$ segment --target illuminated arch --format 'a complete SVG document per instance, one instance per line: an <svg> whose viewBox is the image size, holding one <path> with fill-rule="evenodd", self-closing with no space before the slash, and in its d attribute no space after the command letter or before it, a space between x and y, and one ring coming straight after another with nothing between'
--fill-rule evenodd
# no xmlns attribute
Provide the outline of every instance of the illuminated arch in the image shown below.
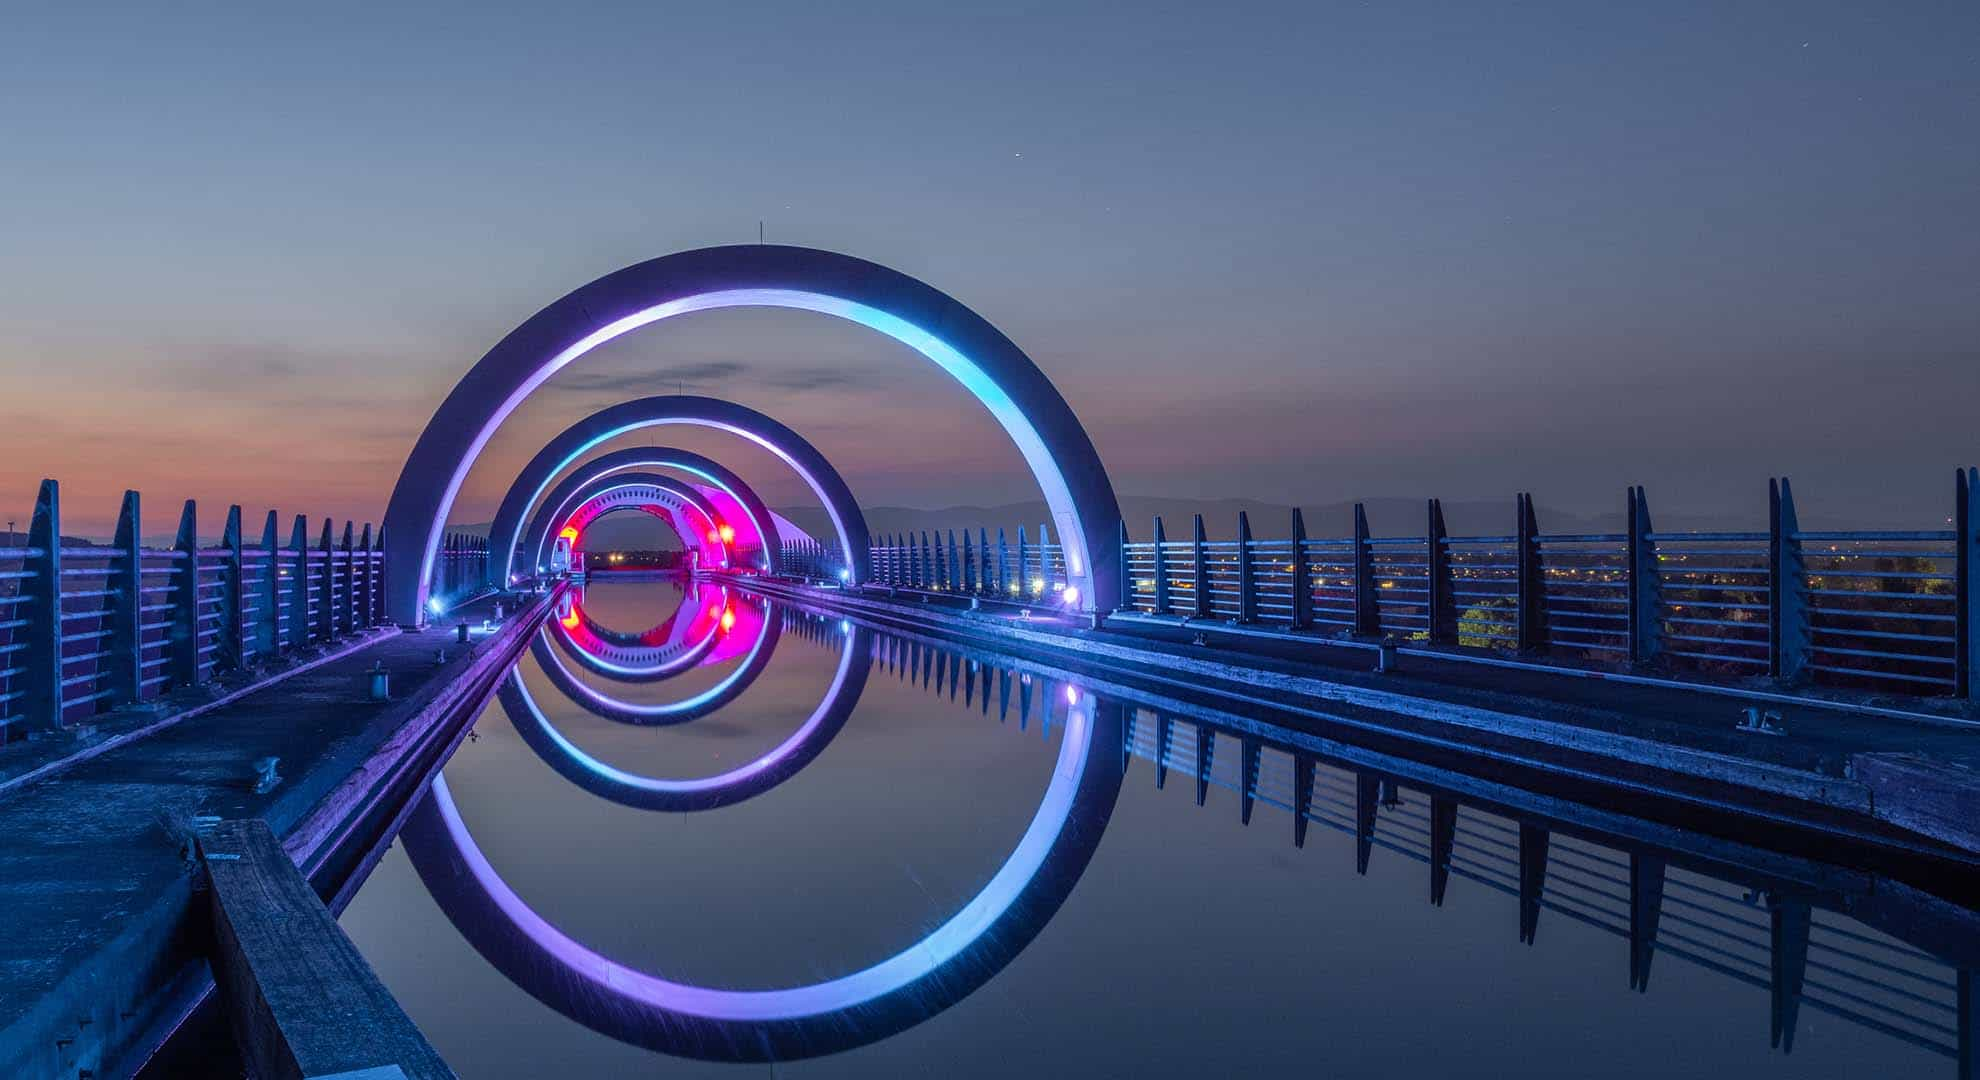
<svg viewBox="0 0 1980 1080"><path fill-rule="evenodd" d="M513 521L503 517L501 509L490 530L490 584L506 582L519 571L512 562L514 552L539 553L548 546L554 508L594 481L637 469L672 469L692 475L741 506L747 522L730 522L738 528L739 541L754 540L760 549L763 570L776 573L775 517L754 490L736 473L707 456L672 447L631 447L613 451L584 462L558 483L541 499L541 507L525 531L515 532L526 509L513 509ZM514 532L516 543L507 549L499 547L502 534ZM521 479L505 498L502 509L508 509ZM532 571L534 563L522 569Z"/></svg>
<svg viewBox="0 0 1980 1080"><path fill-rule="evenodd" d="M1015 848L980 892L920 941L887 959L851 974L807 985L767 990L729 990L693 985L620 965L573 939L536 913L501 878L474 843L441 776L415 808L401 836L410 860L443 911L483 957L537 999L607 1036L652 1049L716 1060L785 1060L835 1052L884 1038L947 1008L987 982L1035 938L1070 894L1098 846L1119 793L1124 770L1122 709L1069 690L1072 695L1058 757L1038 809Z"/></svg>
<svg viewBox="0 0 1980 1080"><path fill-rule="evenodd" d="M580 287L532 316L492 348L459 382L430 420L405 464L385 515L388 615L403 624L421 623L431 567L446 521L468 471L495 430L536 387L591 349L640 327L689 312L731 307L764 306L815 311L866 325L909 346L952 375L990 411L1016 444L1041 488L1066 553L1068 576L1083 609L1105 611L1117 605L1123 593L1115 541L1120 519L1118 503L1095 448L1065 399L1023 351L977 313L923 282L877 264L833 252L773 245L741 245L682 252L630 266ZM847 558L855 582L866 579L864 543ZM781 455L786 452L758 436L748 435Z"/></svg>
<svg viewBox="0 0 1980 1080"><path fill-rule="evenodd" d="M541 500L549 481L599 445L615 437L646 428L679 425L705 426L738 434L770 447L806 481L833 520L842 548L853 561L855 581L863 579L869 543L864 516L844 480L818 450L792 430L767 415L732 402L712 398L675 395L638 399L609 407L580 420L554 438L524 467L502 502L491 525L490 549L499 558L512 549L522 521ZM699 465L685 463L687 456L678 452L668 466L711 481L717 474ZM776 525L765 510L766 519L755 523L761 536L776 537ZM510 571L491 562L491 582L506 581Z"/></svg>
<svg viewBox="0 0 1980 1080"><path fill-rule="evenodd" d="M581 536L598 517L618 509L637 509L658 518L680 539L684 546L699 552L703 563L724 567L728 561L727 549L718 538L710 539L723 520L709 497L683 480L657 474L629 473L606 477L584 486L556 506L547 503L538 517L544 520L547 541L552 530L560 534L573 529ZM540 547L534 554L539 565L546 555Z"/></svg>

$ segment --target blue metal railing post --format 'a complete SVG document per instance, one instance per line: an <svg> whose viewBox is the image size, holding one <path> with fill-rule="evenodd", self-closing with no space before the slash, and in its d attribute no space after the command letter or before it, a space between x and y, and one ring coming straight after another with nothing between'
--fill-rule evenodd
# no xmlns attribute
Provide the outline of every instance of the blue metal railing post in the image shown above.
<svg viewBox="0 0 1980 1080"><path fill-rule="evenodd" d="M1516 534L1517 602L1516 649L1523 654L1532 654L1544 650L1547 643L1545 609L1544 571L1541 564L1536 513L1530 493L1520 493L1516 500Z"/></svg>
<svg viewBox="0 0 1980 1080"><path fill-rule="evenodd" d="M1976 670L1980 670L1980 606L1974 605L1973 580L1975 571L1980 569L1980 521L1976 521L1975 497L1980 491L1980 469L1958 469L1955 475L1955 618L1954 629L1955 645L1954 664L1955 696L1963 701L1974 698L1973 679Z"/></svg>
<svg viewBox="0 0 1980 1080"><path fill-rule="evenodd" d="M1009 554L1004 526L1000 526L997 538L997 586L1000 595L1007 596L1011 593L1011 580L1008 559Z"/></svg>
<svg viewBox="0 0 1980 1080"><path fill-rule="evenodd" d="M377 582L376 570L372 556L373 542L373 528L369 522L363 527L358 546L357 559L362 568L359 580L359 594L357 600L358 626L368 628L374 625L375 602L374 598ZM499 584L506 590L509 584L505 581Z"/></svg>
<svg viewBox="0 0 1980 1080"><path fill-rule="evenodd" d="M1131 572L1129 558L1129 549L1130 541L1125 520L1117 522L1116 558L1122 577L1123 585L1120 603L1118 610L1132 610L1135 605L1134 601L1136 585Z"/></svg>
<svg viewBox="0 0 1980 1080"><path fill-rule="evenodd" d="M984 527L979 526L978 535L978 578L977 587L979 592L994 593L994 580L991 564L991 554L987 532Z"/></svg>
<svg viewBox="0 0 1980 1080"><path fill-rule="evenodd" d="M959 568L960 586L964 592L972 593L976 592L975 564L976 565L975 553L971 545L971 540L966 526L962 532L960 564Z"/></svg>
<svg viewBox="0 0 1980 1080"><path fill-rule="evenodd" d="M1644 666L1655 661L1661 651L1663 626L1661 616L1660 579L1656 546L1650 535L1653 530L1644 487L1636 486L1628 490L1626 553L1626 574L1630 663Z"/></svg>
<svg viewBox="0 0 1980 1080"><path fill-rule="evenodd" d="M1166 538L1161 516L1155 515L1153 521L1154 573L1154 613L1165 615L1171 611L1170 586L1169 576L1165 552Z"/></svg>
<svg viewBox="0 0 1980 1080"><path fill-rule="evenodd" d="M327 642L336 637L335 610L335 573L332 530L332 522L326 518L321 531L319 544L320 558L317 575L318 603L316 614L317 634L320 640Z"/></svg>
<svg viewBox="0 0 1980 1080"><path fill-rule="evenodd" d="M343 598L339 606L343 634L353 634L357 629L357 589L353 523L347 519L341 538L339 554L340 560L339 575L343 584ZM485 580L485 573L478 568L475 576L477 580Z"/></svg>
<svg viewBox="0 0 1980 1080"><path fill-rule="evenodd" d="M62 726L61 574L61 520L59 489L57 481L44 479L39 489L27 539L28 554L23 561L23 570L31 576L22 582L21 595L30 597L22 630L27 648L22 651L26 696L23 702L25 719L30 726L56 730Z"/></svg>
<svg viewBox="0 0 1980 1080"><path fill-rule="evenodd" d="M1446 542L1448 534L1440 500L1434 498L1427 500L1426 546L1427 554L1427 633L1430 643L1438 645L1456 644L1456 620L1454 588L1449 548Z"/></svg>
<svg viewBox="0 0 1980 1080"><path fill-rule="evenodd" d="M1193 518L1192 549L1192 570L1194 597L1193 616L1208 619L1212 614L1209 584L1209 573L1205 550L1206 534L1202 514L1195 514Z"/></svg>
<svg viewBox="0 0 1980 1080"><path fill-rule="evenodd" d="M1291 543L1291 628L1296 630L1308 628L1312 622L1312 585L1310 560L1306 549L1307 535L1301 510L1295 506L1291 511L1290 531Z"/></svg>
<svg viewBox="0 0 1980 1080"><path fill-rule="evenodd" d="M1032 591L1027 564L1027 528L1021 524L1018 528L1016 555L1016 564L1020 597L1028 597Z"/></svg>
<svg viewBox="0 0 1980 1080"><path fill-rule="evenodd" d="M106 686L112 693L109 703L112 707L131 704L140 700L142 691L142 658L143 554L139 492L126 490L116 528L114 543L117 553L111 586L116 592L107 647L110 654L99 669L107 675Z"/></svg>
<svg viewBox="0 0 1980 1080"><path fill-rule="evenodd" d="M1238 576L1239 604L1237 620L1241 623L1250 623L1256 621L1256 591L1254 559L1252 549L1253 539L1246 512L1240 510L1238 516Z"/></svg>
<svg viewBox="0 0 1980 1080"><path fill-rule="evenodd" d="M312 627L308 591L308 541L306 516L298 514L294 519L289 546L289 576L290 608L288 616L290 645L296 649L308 645Z"/></svg>
<svg viewBox="0 0 1980 1080"><path fill-rule="evenodd" d="M1802 673L1808 648L1806 575L1796 513L1788 479L1784 477L1769 482L1770 513L1769 518L1769 674L1777 680L1790 683L1798 680Z"/></svg>
<svg viewBox="0 0 1980 1080"><path fill-rule="evenodd" d="M172 576L174 584L169 652L171 658L172 686L193 686L203 681L199 647L200 573L196 501L188 499L184 504L174 547L178 555Z"/></svg>
<svg viewBox="0 0 1980 1080"><path fill-rule="evenodd" d="M220 590L221 620L216 666L228 670L241 670L246 664L246 630L243 619L245 561L243 549L241 506L231 505L228 511L222 535L223 561Z"/></svg>
<svg viewBox="0 0 1980 1080"><path fill-rule="evenodd" d="M1378 636L1381 632L1370 533L1364 505L1358 502L1353 507L1353 545L1352 568L1354 580L1353 603L1354 634L1364 636Z"/></svg>
<svg viewBox="0 0 1980 1080"><path fill-rule="evenodd" d="M264 554L259 585L256 636L257 655L265 659L286 650L280 632L280 572L281 568L277 512L271 509L266 516L261 545Z"/></svg>

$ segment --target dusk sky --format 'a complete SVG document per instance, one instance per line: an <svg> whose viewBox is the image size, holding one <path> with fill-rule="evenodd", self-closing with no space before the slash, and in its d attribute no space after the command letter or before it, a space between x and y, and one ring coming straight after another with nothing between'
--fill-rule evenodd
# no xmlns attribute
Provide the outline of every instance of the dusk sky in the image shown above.
<svg viewBox="0 0 1980 1080"><path fill-rule="evenodd" d="M66 5L0 26L0 495L24 521L39 477L63 480L71 532L106 531L124 487L142 489L156 531L179 499L376 520L416 436L452 384L509 329L563 293L622 265L689 247L767 239L858 254L922 278L979 311L1025 348L1071 400L1123 494L1316 502L1374 496L1496 497L1531 489L1550 507L1609 509L1634 482L1673 512L1759 514L1769 474L1793 476L1805 513L1930 526L1950 508L1950 470L1980 456L1980 4L1673 3L1001 5L970 16L951 5L562 5L553 19L485 4L270 9L262 5ZM934 367L879 335L814 314L726 311L651 327L568 368L515 415L486 453L454 518L485 521L517 466L569 421L620 399L684 387L760 407L813 439L869 505L991 504L1033 497L1037 489L989 415ZM659 439L731 460L776 503L806 501L797 479L731 439L669 434Z"/></svg>

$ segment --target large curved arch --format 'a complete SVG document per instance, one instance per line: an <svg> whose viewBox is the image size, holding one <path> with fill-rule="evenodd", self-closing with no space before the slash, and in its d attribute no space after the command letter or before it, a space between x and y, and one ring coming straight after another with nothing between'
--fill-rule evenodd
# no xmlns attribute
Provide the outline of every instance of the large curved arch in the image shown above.
<svg viewBox="0 0 1980 1080"><path fill-rule="evenodd" d="M512 550L517 528L541 498L552 477L607 440L640 429L673 425L703 426L740 434L771 448L803 478L824 505L837 530L855 580L864 580L869 543L864 516L842 477L823 455L799 434L764 413L725 400L687 395L673 395L638 399L614 405L582 419L560 433L523 468L501 504L491 526L491 551ZM688 464L670 463L670 467L712 479L713 475ZM755 523L765 536L776 536L773 519Z"/></svg>
<svg viewBox="0 0 1980 1080"><path fill-rule="evenodd" d="M1031 942L1061 906L1087 868L1110 818L1124 776L1122 708L1069 690L1072 697L1058 756L1038 809L1016 847L979 893L916 944L860 971L807 985L767 990L720 989L689 984L615 963L550 924L502 881L461 820L442 777L413 810L402 836L407 854L441 908L482 956L537 999L595 1030L635 1045L713 1060L756 1061L792 1059L836 1052L892 1035L960 1001L994 976Z"/></svg>
<svg viewBox="0 0 1980 1080"><path fill-rule="evenodd" d="M542 309L492 348L457 384L424 429L403 469L385 514L388 614L402 623L421 623L433 557L462 482L488 439L529 393L566 365L603 343L648 324L695 311L744 306L766 306L815 311L861 323L906 344L948 372L985 405L1012 438L1040 485L1066 552L1068 577L1084 610L1110 611L1121 599L1122 573L1114 543L1120 520L1118 502L1096 450L1065 399L1025 353L981 316L932 286L883 266L843 254L768 244L696 249L635 264L588 283ZM846 553L854 582L866 580L864 537L856 551ZM780 455L786 452L757 435L742 432Z"/></svg>
<svg viewBox="0 0 1980 1080"><path fill-rule="evenodd" d="M532 530L541 527L536 547L522 547L534 561L526 564L534 568L543 565L550 536L573 526L581 534L590 522L610 510L633 506L651 513L656 506L681 516L678 522L669 514L655 514L670 526L684 545L698 552L705 565L729 565L728 547L708 534L718 529L723 517L706 494L685 481L655 473L624 473L602 477L582 486L559 502L545 501L532 524ZM701 518L699 529L687 521L690 513ZM502 572L493 568L491 558L491 577Z"/></svg>
<svg viewBox="0 0 1980 1080"><path fill-rule="evenodd" d="M629 447L604 454L583 463L548 492L540 503L546 507L559 505L575 491L596 480L637 469L673 469L691 474L740 504L751 527L761 541L763 569L773 574L777 571L775 517L754 490L731 469L704 455L673 447ZM516 572L512 562L515 551L537 551L547 543L550 519L544 510L531 519L528 531L517 531L527 508L514 510L512 520L502 517L521 483L520 479L505 499L490 530L490 585L507 584ZM514 538L507 549L500 546L505 532Z"/></svg>

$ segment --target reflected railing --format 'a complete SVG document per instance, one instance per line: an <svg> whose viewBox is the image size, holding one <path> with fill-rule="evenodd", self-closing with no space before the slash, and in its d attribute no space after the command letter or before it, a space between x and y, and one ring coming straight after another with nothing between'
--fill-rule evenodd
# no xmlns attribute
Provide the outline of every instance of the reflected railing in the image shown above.
<svg viewBox="0 0 1980 1080"><path fill-rule="evenodd" d="M1658 955L1767 993L1771 1045L1790 1052L1808 1010L1958 1062L1971 1060L1973 971L1980 963L1975 913L1869 872L1693 833L1330 742L1253 716L1231 721L1111 687L1097 699L1062 669L776 601L758 601L771 638L839 652L842 665L827 698L855 701L871 675L887 675L1025 732L1036 725L1048 747L1054 727L1113 759L1104 771L1086 773L1068 810L1083 826L1035 840L1035 871L1004 883L1006 905L972 917L997 931L917 952L947 958L929 969L904 972L898 957L844 979L781 991L720 991L681 985L623 969L564 939L531 937L540 920L505 894L449 809L424 806L407 830L407 851L450 917L495 965L552 1007L612 1037L666 1052L720 1060L779 1060L832 1052L875 1041L932 1017L995 976L1043 927L1083 871L1135 759L1145 761L1157 789L1178 778L1202 807L1214 787L1236 797L1238 825L1250 826L1261 805L1288 817L1291 843L1303 848L1314 827L1351 839L1355 870L1365 875L1379 852L1426 867L1427 900L1441 908L1452 889L1476 888L1511 901L1519 940L1535 943L1545 920L1565 919L1616 937L1630 988L1647 993ZM604 797L654 811L692 810L722 803L604 790L600 770L565 763L557 771ZM550 726L535 705L521 706L519 674L504 688L503 703L521 730ZM688 602L730 603L727 590L704 589ZM578 639L552 628L540 644L565 648ZM556 742L524 735L540 753ZM822 746L814 739L796 769Z"/></svg>

